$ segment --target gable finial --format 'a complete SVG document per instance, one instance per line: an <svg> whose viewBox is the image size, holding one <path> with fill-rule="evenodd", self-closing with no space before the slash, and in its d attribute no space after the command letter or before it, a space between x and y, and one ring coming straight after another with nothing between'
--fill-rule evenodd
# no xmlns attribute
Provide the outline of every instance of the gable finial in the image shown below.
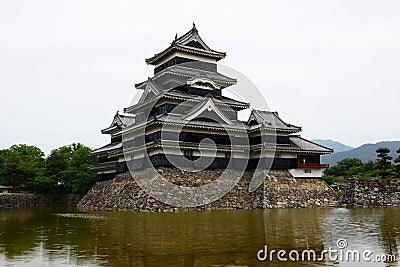
<svg viewBox="0 0 400 267"><path fill-rule="evenodd" d="M193 23L193 30L196 31L197 31L194 21Z"/></svg>
<svg viewBox="0 0 400 267"><path fill-rule="evenodd" d="M178 34L176 32L175 38L175 42L177 40Z"/></svg>

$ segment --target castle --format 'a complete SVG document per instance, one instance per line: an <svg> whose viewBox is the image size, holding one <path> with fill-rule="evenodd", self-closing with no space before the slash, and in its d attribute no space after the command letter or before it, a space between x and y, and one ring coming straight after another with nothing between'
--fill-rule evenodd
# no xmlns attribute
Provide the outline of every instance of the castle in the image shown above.
<svg viewBox="0 0 400 267"><path fill-rule="evenodd" d="M98 181L110 180L115 178L117 174L128 171L128 164L139 170L150 166L161 167L180 166L179 168L197 169L204 166L208 169L243 168L250 170L257 168L267 168L273 170L286 170L295 178L321 178L323 169L329 166L320 163L320 155L332 153L332 149L317 144L303 138L299 134L303 128L285 122L276 112L252 109L251 103L235 100L224 95L224 89L237 84L235 77L228 77L218 72L217 62L225 57L226 53L213 50L204 42L194 24L192 29L180 37L176 36L170 45L164 50L147 59L146 63L154 66L154 76L136 84L136 88L143 91L138 102L126 108L121 113L117 112L110 126L100 131L104 134L110 135L110 143L91 152L99 157L99 163L91 168L97 172ZM251 109L249 118L245 121L238 120L238 111Z"/></svg>

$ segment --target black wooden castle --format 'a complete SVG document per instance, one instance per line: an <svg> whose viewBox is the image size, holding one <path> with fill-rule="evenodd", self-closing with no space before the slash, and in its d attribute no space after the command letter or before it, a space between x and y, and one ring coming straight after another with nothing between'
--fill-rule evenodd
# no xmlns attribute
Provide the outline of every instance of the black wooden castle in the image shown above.
<svg viewBox="0 0 400 267"><path fill-rule="evenodd" d="M91 169L97 172L99 180L112 179L119 173L128 171L127 165L140 169L152 166L172 166L174 162L193 168L207 164L208 168L246 168L251 171L257 167L288 170L295 178L310 177L320 178L326 165L320 163L320 155L334 152L331 150L300 137L301 128L285 122L274 112L252 109L248 121L239 121L238 116L239 111L251 108L250 104L224 96L224 89L237 83L236 79L219 73L217 69L217 62L225 57L226 53L213 50L202 40L194 24L192 29L180 37L176 37L166 49L150 58L146 59L146 63L154 66L154 76L136 84L136 88L143 91L140 100L135 104L125 108L123 112L117 112L110 126L100 132L111 136L110 143L93 151L92 155L99 155L99 163Z"/></svg>

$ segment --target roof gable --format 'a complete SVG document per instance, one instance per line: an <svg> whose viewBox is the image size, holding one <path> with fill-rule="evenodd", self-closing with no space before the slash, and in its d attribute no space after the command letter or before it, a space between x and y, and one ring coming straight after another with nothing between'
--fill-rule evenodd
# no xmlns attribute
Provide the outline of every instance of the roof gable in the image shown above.
<svg viewBox="0 0 400 267"><path fill-rule="evenodd" d="M200 36L197 29L193 23L193 28L189 31L180 37L176 35L169 47L149 58L145 60L147 64L155 65L162 64L168 56L177 51L182 53L186 53L186 55L193 55L202 56L211 60L211 58L213 62L220 60L226 56L226 52L219 52L212 49L206 44Z"/></svg>
<svg viewBox="0 0 400 267"><path fill-rule="evenodd" d="M212 112L223 122L230 125L234 125L234 123L222 113L220 109L216 106L212 98L208 97L205 97L203 101L194 107L190 110L188 112L186 115L182 116L183 119L189 121L201 116L204 113L208 111L208 112Z"/></svg>
<svg viewBox="0 0 400 267"><path fill-rule="evenodd" d="M206 48L202 46L203 45L196 40L193 40L191 41L190 42L186 44L188 46L197 48L202 49L206 49Z"/></svg>
<svg viewBox="0 0 400 267"><path fill-rule="evenodd" d="M186 81L186 85L193 87L211 90L217 89L221 89L222 86L219 85L209 78L203 73L200 74Z"/></svg>
<svg viewBox="0 0 400 267"><path fill-rule="evenodd" d="M113 122L112 120L111 126L121 126L119 127L123 126L124 123L122 119L119 115L119 111L118 110L114 117Z"/></svg>
<svg viewBox="0 0 400 267"><path fill-rule="evenodd" d="M104 129L100 131L104 134L111 134L116 132L120 130L124 124L124 122L122 118L120 117L119 112L120 111L117 111L110 126L105 129Z"/></svg>
<svg viewBox="0 0 400 267"><path fill-rule="evenodd" d="M247 122L247 124L252 125L260 124L259 123L257 119L253 113L254 112L252 112Z"/></svg>
<svg viewBox="0 0 400 267"><path fill-rule="evenodd" d="M145 102L155 97L160 94L160 90L161 91L152 80L153 79L149 78L146 84L146 86L142 95L138 102L138 104L144 103Z"/></svg>
<svg viewBox="0 0 400 267"><path fill-rule="evenodd" d="M209 51L213 51L203 40L200 36L196 27L194 23L192 29L180 37L175 39L173 43L181 44L182 45L194 47Z"/></svg>

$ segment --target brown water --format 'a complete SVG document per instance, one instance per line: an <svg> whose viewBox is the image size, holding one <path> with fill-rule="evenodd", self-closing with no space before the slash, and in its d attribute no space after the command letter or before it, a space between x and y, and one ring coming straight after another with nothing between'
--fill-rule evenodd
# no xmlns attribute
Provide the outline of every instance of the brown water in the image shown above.
<svg viewBox="0 0 400 267"><path fill-rule="evenodd" d="M265 210L242 210L166 213L97 212L89 213L79 212L73 209L67 210L63 208L37 208L33 209L20 209L0 210L0 266L15 266L196 266L400 266L397 262L393 263L330 261L298 261L280 262L275 256L273 261L267 260L263 262L257 259L257 252L267 245L269 251L273 249L298 250L314 249L317 254L329 247L337 249L336 243L339 238L345 238L349 246L344 249L372 250L373 254L371 258L379 254L390 254L399 255L400 233L400 208L362 209L287 209Z"/></svg>

